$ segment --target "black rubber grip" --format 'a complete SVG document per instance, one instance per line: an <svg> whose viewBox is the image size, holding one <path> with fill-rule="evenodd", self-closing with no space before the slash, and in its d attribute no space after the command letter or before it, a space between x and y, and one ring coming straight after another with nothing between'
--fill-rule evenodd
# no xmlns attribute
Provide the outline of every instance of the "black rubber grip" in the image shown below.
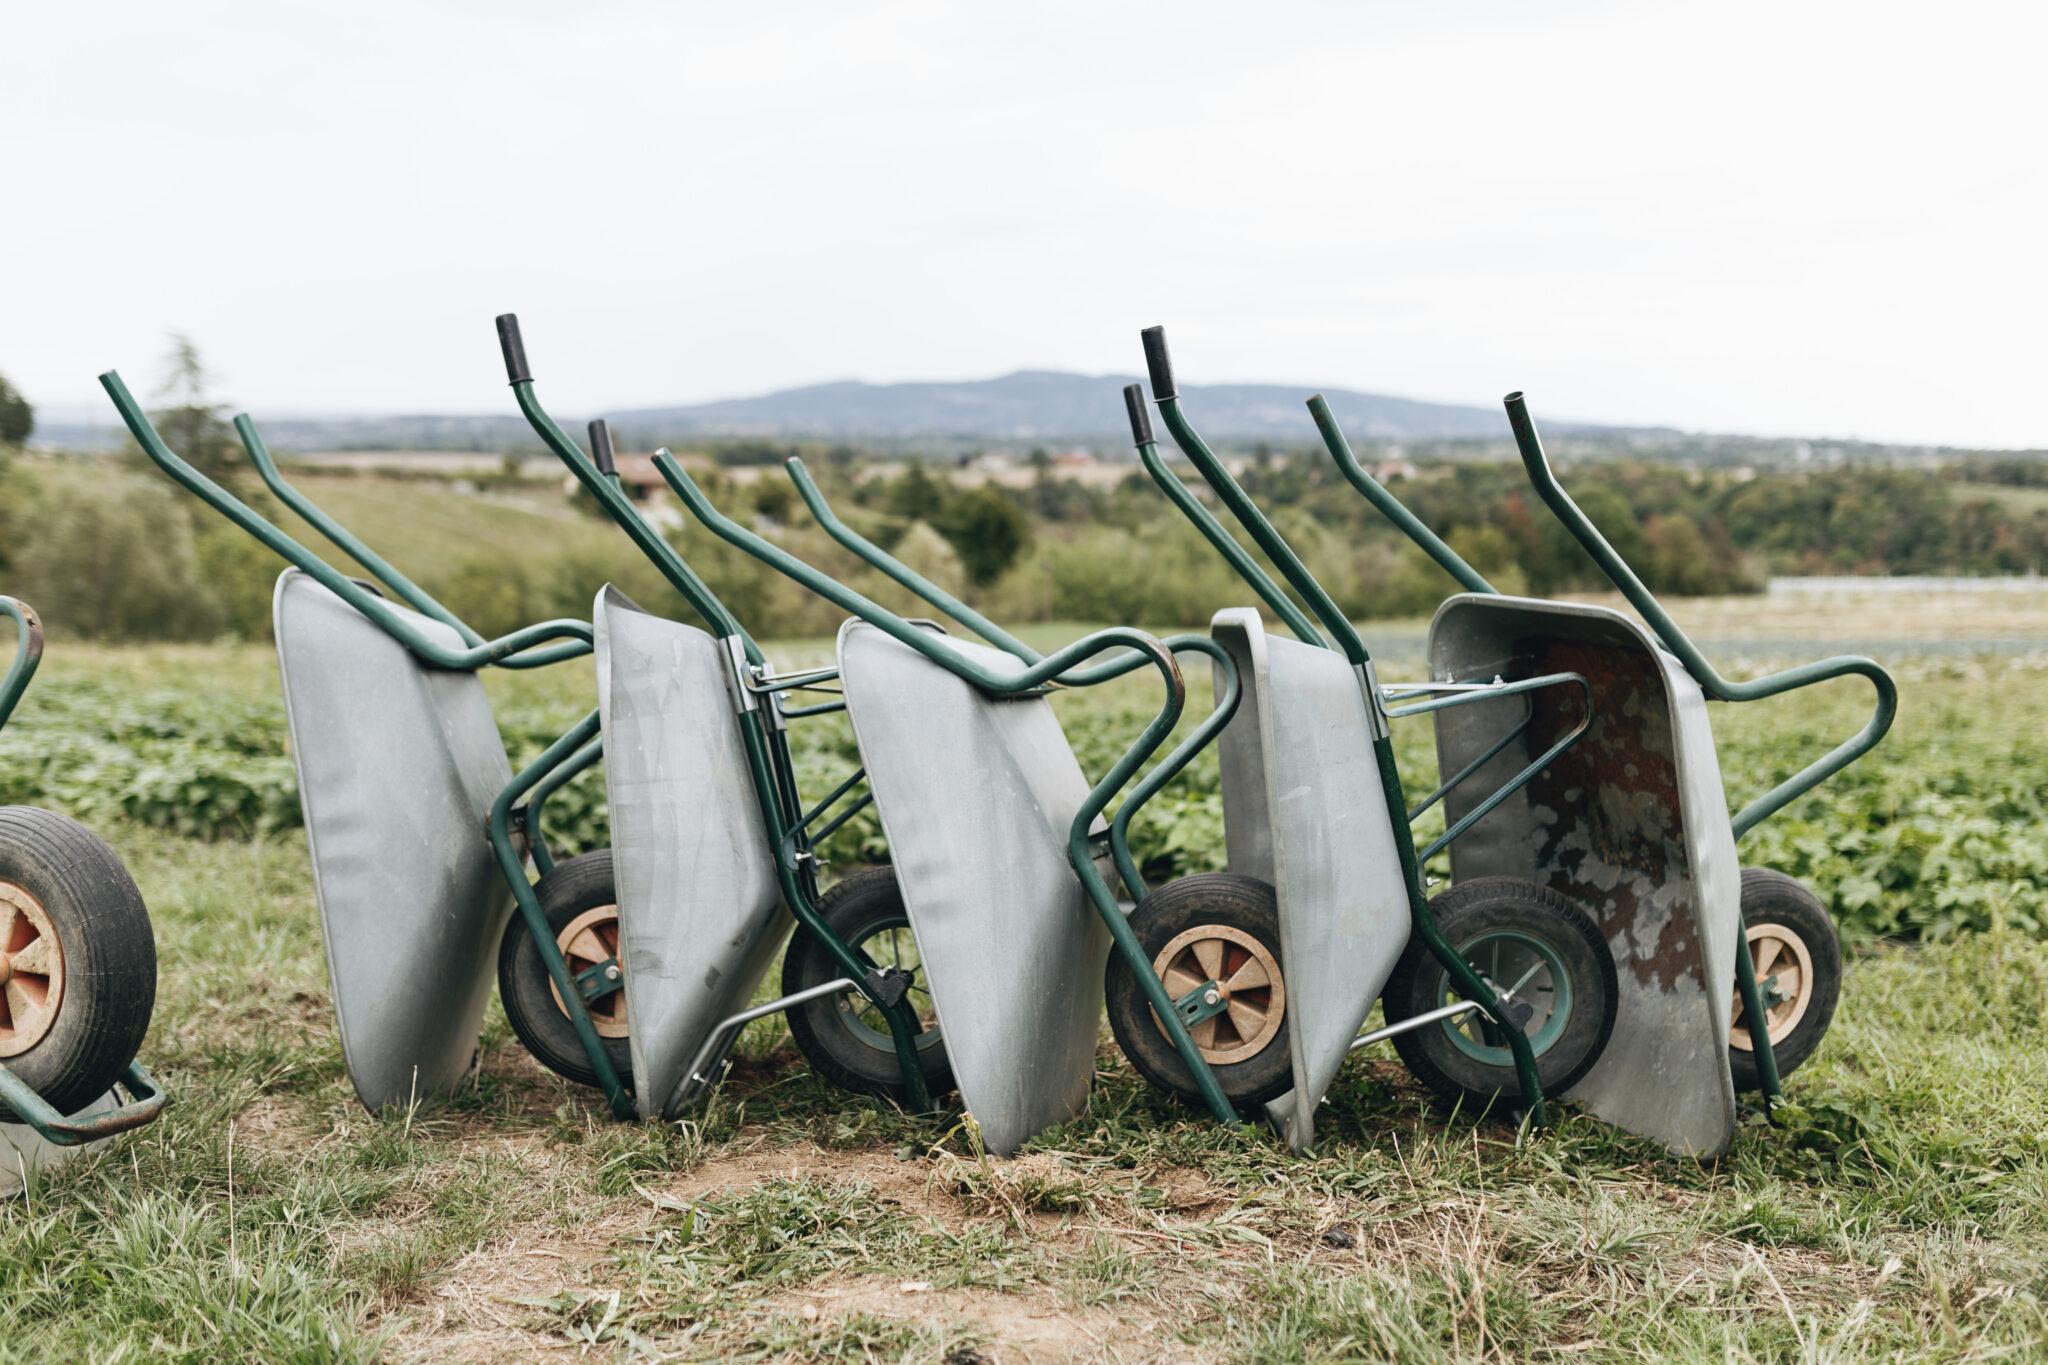
<svg viewBox="0 0 2048 1365"><path fill-rule="evenodd" d="M509 382L515 384L532 381L532 377L525 353L519 323L515 313L507 313L497 316L496 323Z"/></svg>
<svg viewBox="0 0 2048 1365"><path fill-rule="evenodd" d="M1135 446L1142 446L1155 443L1147 403L1140 385L1131 384L1124 387L1123 392Z"/></svg>
<svg viewBox="0 0 2048 1365"><path fill-rule="evenodd" d="M1174 397L1176 393L1166 340L1162 326L1152 326L1141 333L1154 400L1164 400Z"/></svg>
<svg viewBox="0 0 2048 1365"><path fill-rule="evenodd" d="M610 476L616 473L616 464L612 437L607 420L599 419L588 423L588 433L592 460L597 470L603 475Z"/></svg>

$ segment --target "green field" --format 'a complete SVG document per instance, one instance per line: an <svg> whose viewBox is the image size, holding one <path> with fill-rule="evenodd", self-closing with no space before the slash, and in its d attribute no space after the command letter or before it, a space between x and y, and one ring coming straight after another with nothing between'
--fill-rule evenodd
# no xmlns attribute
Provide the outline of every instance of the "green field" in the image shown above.
<svg viewBox="0 0 2048 1365"><path fill-rule="evenodd" d="M778 1020L749 1031L738 1068L701 1120L672 1128L611 1123L597 1101L532 1064L493 1007L480 1083L451 1106L373 1118L355 1105L341 1067L271 661L258 646L54 647L38 688L0 741L0 798L70 808L108 834L132 866L157 918L163 984L146 1058L178 1095L165 1120L49 1176L0 1224L0 1322L7 1358L53 1359L688 1358L893 1360L1970 1359L2048 1355L2048 934L2040 888L2048 882L2048 658L1964 645L1898 658L1902 720L1880 755L1758 832L1743 852L1822 886L1853 941L1841 1012L1819 1056L1793 1078L1778 1128L1754 1119L1720 1162L1681 1160L1580 1116L1535 1135L1437 1112L1386 1051L1358 1054L1334 1093L1315 1155L1290 1158L1265 1131L1224 1132L1150 1094L1104 1035L1091 1112L1006 1163L979 1158L965 1128L846 1098L811 1078ZM1732 800L1762 789L1859 725L1867 696L1846 686L1716 716ZM1212 761L1148 819L1137 844L1151 871L1217 866L1221 827ZM590 704L586 664L490 680L514 750L528 753ZM1099 772L1152 703L1139 684L1059 702L1085 765ZM1887 604L1864 621L1772 622L1739 603L1716 626L1744 640L1785 630L1802 657L1816 636L1914 632ZM845 732L829 721L803 732L798 760L814 790L851 757ZM567 843L602 840L601 787L564 799L555 831ZM1404 776L1424 789L1433 776L1426 729L1411 721L1401 743ZM1400 672L1412 672L1419 621L1375 626ZM842 867L880 851L873 826L851 829L829 850ZM776 656L817 657L817 640Z"/></svg>

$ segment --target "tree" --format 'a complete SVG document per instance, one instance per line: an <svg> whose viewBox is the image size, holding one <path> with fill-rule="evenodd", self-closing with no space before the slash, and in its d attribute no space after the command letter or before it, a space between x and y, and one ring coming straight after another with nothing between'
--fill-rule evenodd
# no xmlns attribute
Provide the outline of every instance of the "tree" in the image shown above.
<svg viewBox="0 0 2048 1365"><path fill-rule="evenodd" d="M1030 540L1030 523L1026 515L1011 499L992 487L985 486L962 492L932 524L957 552L971 582L980 587L993 582L1016 561Z"/></svg>
<svg viewBox="0 0 2048 1365"><path fill-rule="evenodd" d="M34 409L4 377L0 375L0 445L23 445L34 429Z"/></svg>
<svg viewBox="0 0 2048 1365"><path fill-rule="evenodd" d="M755 512L772 523L787 524L796 502L796 494L788 483L773 477L756 480L751 490L751 498Z"/></svg>
<svg viewBox="0 0 2048 1365"><path fill-rule="evenodd" d="M170 335L171 348L166 357L167 373L155 396L159 406L149 415L166 444L176 453L216 482L235 483L241 470L238 441L223 415L226 406L213 402L209 393L211 378L193 341L181 333Z"/></svg>
<svg viewBox="0 0 2048 1365"><path fill-rule="evenodd" d="M903 473L889 483L887 491L887 505L889 510L898 516L913 520L922 520L936 524L938 515L945 503L945 489L925 471L922 463L912 458Z"/></svg>

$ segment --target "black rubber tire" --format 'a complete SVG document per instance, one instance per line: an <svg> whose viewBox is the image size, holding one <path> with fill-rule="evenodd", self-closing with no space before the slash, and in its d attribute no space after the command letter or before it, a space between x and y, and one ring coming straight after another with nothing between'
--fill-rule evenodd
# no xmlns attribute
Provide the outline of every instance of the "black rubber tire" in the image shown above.
<svg viewBox="0 0 2048 1365"><path fill-rule="evenodd" d="M1805 1013L1790 1033L1771 1047L1781 1081L1811 1057L1828 1030L1839 1002L1842 974L1842 953L1835 922L1820 899L1798 880L1769 868L1744 868L1741 874L1741 908L1747 927L1771 924L1799 937L1811 959L1814 993ZM1741 1093L1758 1093L1763 1088L1752 1051L1735 1047L1731 1039L1730 1061L1735 1089Z"/></svg>
<svg viewBox="0 0 2048 1365"><path fill-rule="evenodd" d="M1177 936L1202 925L1222 925L1244 932L1266 947L1284 975L1276 891L1271 885L1251 877L1227 873L1204 873L1183 877L1152 892L1133 911L1128 920L1148 964ZM1197 1106L1204 1102L1194 1077L1157 1018L1135 971L1119 952L1111 952L1105 975L1105 994L1112 1031L1125 1055L1150 1084ZM1238 1063L1211 1064L1211 1070L1227 1099L1241 1111L1252 1111L1291 1088L1290 1022L1284 1002L1280 1026L1257 1053Z"/></svg>
<svg viewBox="0 0 2048 1365"><path fill-rule="evenodd" d="M822 997L789 1010L786 1016L793 1040L818 1076L849 1092L881 1097L907 1107L912 1101L893 1046L882 1046L855 1026L855 992ZM817 909L826 926L843 941L856 947L882 929L908 926L907 912L892 867L857 869L820 896ZM847 975L816 936L799 921L784 958L780 989L786 997ZM935 1102L956 1087L940 1031L934 1023L918 1036L918 1056L928 1093ZM929 983L918 969L918 989L929 991Z"/></svg>
<svg viewBox="0 0 2048 1365"><path fill-rule="evenodd" d="M28 807L0 807L0 882L10 883L39 903L59 943L63 959L63 985L50 1030L24 1052L0 1060L63 1115L72 1115L107 1092L139 1051L153 1013L157 968L153 930L144 900L117 856L99 837L66 816ZM14 1111L0 1104L0 1121L15 1121Z"/></svg>
<svg viewBox="0 0 2048 1365"><path fill-rule="evenodd" d="M515 909L504 930L499 957L499 990L507 1018L520 1041L543 1066L576 1084L598 1087L598 1078L566 1012L556 1001L549 974L522 914ZM592 909L617 904L611 851L601 848L558 863L534 888L552 935L559 935L576 917ZM622 1085L630 1091L633 1085L629 1036L600 1039Z"/></svg>
<svg viewBox="0 0 2048 1365"><path fill-rule="evenodd" d="M1612 1034L1618 1005L1618 983L1613 957L1591 916L1558 892L1514 877L1487 877L1465 881L1431 900L1431 911L1444 938L1459 951L1487 934L1509 931L1533 938L1550 948L1562 964L1572 990L1571 1010L1562 1033L1535 1058L1538 1079L1547 1097L1563 1095L1594 1066ZM1519 1107L1524 1095L1513 1064L1493 1065L1457 1049L1445 1024L1430 1024L1394 1036L1395 1049L1412 1074L1444 1101L1482 1110L1500 1100ZM1421 938L1412 936L1383 993L1384 1014L1390 1025L1428 1011L1442 1003L1435 996L1445 969Z"/></svg>

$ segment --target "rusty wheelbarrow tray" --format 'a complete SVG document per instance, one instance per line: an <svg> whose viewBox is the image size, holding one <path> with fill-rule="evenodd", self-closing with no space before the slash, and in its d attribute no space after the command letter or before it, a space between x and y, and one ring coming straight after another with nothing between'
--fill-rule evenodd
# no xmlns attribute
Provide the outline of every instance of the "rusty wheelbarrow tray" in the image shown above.
<svg viewBox="0 0 2048 1365"><path fill-rule="evenodd" d="M1722 1151L1733 1136L1736 1108L1727 1047L1731 998L1738 997L1766 1104L1780 1091L1766 1008L1746 942L1736 844L1747 831L1876 747L1896 717L1896 685L1881 666L1862 656L1839 656L1740 683L1723 678L1570 497L1555 476L1520 392L1504 402L1527 474L1538 494L1643 620L1605 608L1503 596L1361 467L1320 395L1307 405L1343 477L1469 591L1445 602L1432 622L1428 657L1439 682L1521 676L1570 667L1594 688L1596 716L1589 738L1472 830L1450 854L1455 878L1509 871L1550 884L1598 909L1621 973L1622 1011L1606 1055L1571 1096L1616 1124L1702 1156ZM1728 813L1705 703L1752 701L1852 674L1868 679L1877 693L1872 716L1863 729L1732 815ZM1494 704L1437 717L1440 768L1484 779L1541 747L1560 722L1554 703L1533 693L1528 711L1515 715ZM1471 803L1452 790L1446 814L1456 821Z"/></svg>

